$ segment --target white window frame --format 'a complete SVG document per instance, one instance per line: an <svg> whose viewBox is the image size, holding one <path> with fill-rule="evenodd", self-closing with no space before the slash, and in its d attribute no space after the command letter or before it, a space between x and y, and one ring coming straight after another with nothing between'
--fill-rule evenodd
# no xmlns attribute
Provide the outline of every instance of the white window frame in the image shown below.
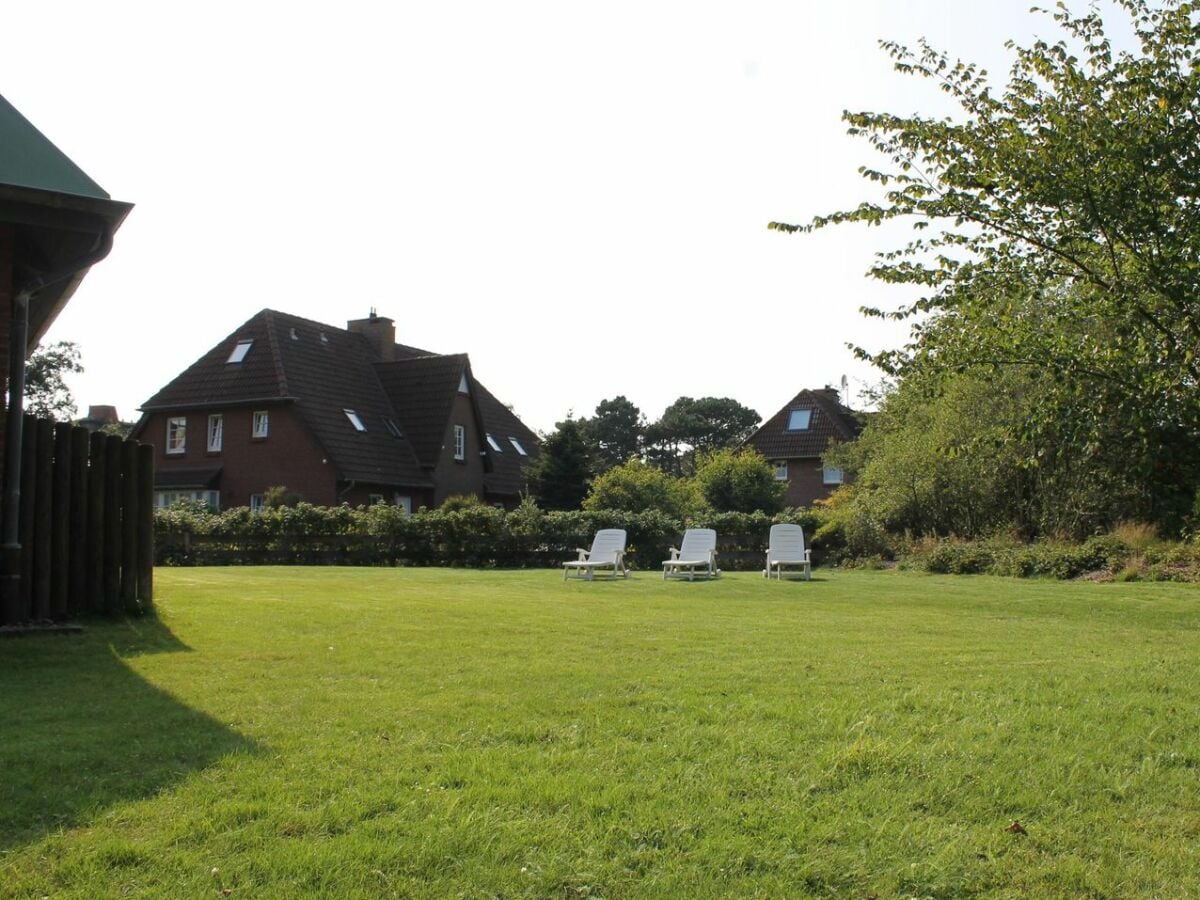
<svg viewBox="0 0 1200 900"><path fill-rule="evenodd" d="M215 510L219 511L219 490L179 490L155 491L154 502L155 507L161 509L167 508L180 500L199 500L205 502Z"/></svg>
<svg viewBox="0 0 1200 900"><path fill-rule="evenodd" d="M491 448L498 453L502 453L503 452L502 448L494 436L489 433L486 435L486 439Z"/></svg>
<svg viewBox="0 0 1200 900"><path fill-rule="evenodd" d="M209 414L208 421L207 451L211 453L221 453L223 444L223 414Z"/></svg>
<svg viewBox="0 0 1200 900"><path fill-rule="evenodd" d="M776 481L788 481L788 464L786 460L779 460L774 462L775 470L774 477Z"/></svg>
<svg viewBox="0 0 1200 900"><path fill-rule="evenodd" d="M231 352L227 360L227 364L239 364L243 362L254 343L253 339L238 340L238 342Z"/></svg>
<svg viewBox="0 0 1200 900"><path fill-rule="evenodd" d="M168 417L166 425L166 442L165 453L171 455L183 455L186 451L187 416L178 417Z"/></svg>
<svg viewBox="0 0 1200 900"><path fill-rule="evenodd" d="M385 498L383 494L379 493L370 493L368 499L368 506L385 505Z"/></svg>
<svg viewBox="0 0 1200 900"><path fill-rule="evenodd" d="M397 493L394 496L394 505L404 510L406 515L412 515L412 497L409 495L404 495Z"/></svg>
<svg viewBox="0 0 1200 900"><path fill-rule="evenodd" d="M841 469L830 467L823 467L822 471L823 481L823 485L840 485L844 483L844 473Z"/></svg>
<svg viewBox="0 0 1200 900"><path fill-rule="evenodd" d="M360 417L354 410L344 408L343 412L351 424L357 432L366 432L367 430L365 425Z"/></svg>
<svg viewBox="0 0 1200 900"><path fill-rule="evenodd" d="M265 410L257 410L252 413L252 438L263 439L267 438L269 434L269 411Z"/></svg>
<svg viewBox="0 0 1200 900"><path fill-rule="evenodd" d="M252 513L262 513L265 509L265 495L262 493L251 493L249 499L249 507Z"/></svg>
<svg viewBox="0 0 1200 900"><path fill-rule="evenodd" d="M509 436L508 440L520 456L528 456L527 452L515 436Z"/></svg>
<svg viewBox="0 0 1200 900"><path fill-rule="evenodd" d="M465 371L461 375L458 392L462 394L468 394L470 393L468 380Z"/></svg>
<svg viewBox="0 0 1200 900"><path fill-rule="evenodd" d="M453 427L454 439L454 459L457 461L465 461L466 454L465 441L465 427L456 423Z"/></svg>
<svg viewBox="0 0 1200 900"><path fill-rule="evenodd" d="M791 409L789 413L786 430L789 431L805 431L810 429L811 425L813 409ZM802 414L806 415L802 425L793 425L795 417Z"/></svg>

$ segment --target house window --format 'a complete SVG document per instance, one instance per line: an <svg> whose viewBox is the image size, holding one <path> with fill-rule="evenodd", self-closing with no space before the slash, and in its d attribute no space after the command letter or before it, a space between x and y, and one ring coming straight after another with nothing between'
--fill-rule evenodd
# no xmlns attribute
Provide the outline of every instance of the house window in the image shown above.
<svg viewBox="0 0 1200 900"><path fill-rule="evenodd" d="M464 372L461 377L458 389L458 392L464 394L469 394L469 388L466 373Z"/></svg>
<svg viewBox="0 0 1200 900"><path fill-rule="evenodd" d="M290 338L293 340L298 340L299 338L297 329L293 327L294 328L290 328Z"/></svg>
<svg viewBox="0 0 1200 900"><path fill-rule="evenodd" d="M487 434L486 437L488 443L492 449L499 453L503 452L501 447L495 438L491 434Z"/></svg>
<svg viewBox="0 0 1200 900"><path fill-rule="evenodd" d="M412 511L412 497L408 495L402 495L397 492L394 496L394 505L403 509L406 515L411 515Z"/></svg>
<svg viewBox="0 0 1200 900"><path fill-rule="evenodd" d="M226 363L242 363L253 344L253 340L240 340L231 352Z"/></svg>
<svg viewBox="0 0 1200 900"><path fill-rule="evenodd" d="M382 505L386 502L383 494L373 493L369 494L368 503L369 506Z"/></svg>
<svg viewBox="0 0 1200 900"><path fill-rule="evenodd" d="M222 451L223 435L223 416L219 414L215 414L208 417L208 429L207 450L211 453L218 453Z"/></svg>
<svg viewBox="0 0 1200 900"><path fill-rule="evenodd" d="M261 439L268 437L269 427L269 411L254 411L252 419L252 437Z"/></svg>
<svg viewBox="0 0 1200 900"><path fill-rule="evenodd" d="M385 416L383 420L388 431L393 437L402 438L402 433L395 421Z"/></svg>
<svg viewBox="0 0 1200 900"><path fill-rule="evenodd" d="M343 409L344 413L357 432L365 432L366 430L365 426L355 411L350 409Z"/></svg>
<svg viewBox="0 0 1200 900"><path fill-rule="evenodd" d="M509 441L520 456L528 456L528 454L517 438L510 436Z"/></svg>
<svg viewBox="0 0 1200 900"><path fill-rule="evenodd" d="M453 426L454 430L454 459L460 461L465 461L465 428L457 424Z"/></svg>
<svg viewBox="0 0 1200 900"><path fill-rule="evenodd" d="M326 333L322 331L320 334L320 341L326 345L329 341L328 337Z"/></svg>
<svg viewBox="0 0 1200 900"><path fill-rule="evenodd" d="M184 454L186 449L186 428L187 422L186 417L171 417L167 419L166 454Z"/></svg>
<svg viewBox="0 0 1200 900"><path fill-rule="evenodd" d="M249 505L251 512L260 513L264 511L265 507L265 496L261 493L254 494L251 494L249 500Z"/></svg>
<svg viewBox="0 0 1200 900"><path fill-rule="evenodd" d="M219 492L214 490L176 490L172 491L156 491L154 503L157 508L167 508L180 501L200 501L205 503L214 510L219 510Z"/></svg>
<svg viewBox="0 0 1200 900"><path fill-rule="evenodd" d="M812 411L811 409L796 409L790 411L787 426L787 431L795 431L808 430L810 426Z"/></svg>
<svg viewBox="0 0 1200 900"><path fill-rule="evenodd" d="M788 466L786 460L774 462L775 472L774 476L776 481L786 481L788 478Z"/></svg>
<svg viewBox="0 0 1200 900"><path fill-rule="evenodd" d="M843 483L843 473L841 469L829 467L823 468L823 485L839 485Z"/></svg>

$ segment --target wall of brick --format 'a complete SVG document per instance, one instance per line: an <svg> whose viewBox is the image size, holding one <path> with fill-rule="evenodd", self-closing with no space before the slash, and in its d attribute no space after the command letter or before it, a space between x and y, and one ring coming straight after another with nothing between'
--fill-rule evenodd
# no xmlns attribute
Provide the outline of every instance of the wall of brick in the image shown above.
<svg viewBox="0 0 1200 900"><path fill-rule="evenodd" d="M440 505L448 496L460 494L483 496L483 462L481 456L484 438L476 426L470 398L463 394L457 394L452 409L452 414L443 438L443 450L435 472L434 481L438 485L434 498L435 505ZM465 459L461 461L454 460L454 435L453 428L455 424L464 426L466 432L465 441Z"/></svg>
<svg viewBox="0 0 1200 900"><path fill-rule="evenodd" d="M786 506L811 506L815 500L827 498L839 485L824 485L822 468L819 458L788 459L788 484L786 496Z"/></svg>
<svg viewBox="0 0 1200 900"><path fill-rule="evenodd" d="M282 485L314 504L331 505L338 501L335 468L324 459L322 451L300 419L288 405L266 407L270 417L268 435L264 440L251 437L253 410L243 407L174 413L153 413L139 435L139 440L155 446L155 470L164 471L177 467L190 468L219 465L223 467L220 484L221 508L249 505L251 494L264 493L267 488ZM187 436L185 452L181 454L166 454L167 419L175 416L187 416ZM209 413L224 415L222 449L218 454L206 450Z"/></svg>

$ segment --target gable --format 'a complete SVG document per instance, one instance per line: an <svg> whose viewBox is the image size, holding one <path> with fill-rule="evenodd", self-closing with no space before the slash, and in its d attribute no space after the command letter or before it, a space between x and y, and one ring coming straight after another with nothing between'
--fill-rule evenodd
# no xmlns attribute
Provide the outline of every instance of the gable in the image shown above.
<svg viewBox="0 0 1200 900"><path fill-rule="evenodd" d="M857 415L838 401L836 392L829 390L802 390L747 439L746 444L769 459L819 458L832 441L852 441L857 437L862 427Z"/></svg>

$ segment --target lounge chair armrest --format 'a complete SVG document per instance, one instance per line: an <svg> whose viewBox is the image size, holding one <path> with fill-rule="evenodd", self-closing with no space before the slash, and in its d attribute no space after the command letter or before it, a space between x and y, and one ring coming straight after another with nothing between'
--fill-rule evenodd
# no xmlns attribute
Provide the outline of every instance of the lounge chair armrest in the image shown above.
<svg viewBox="0 0 1200 900"><path fill-rule="evenodd" d="M680 550L672 546L669 551L671 560L675 560L679 558Z"/></svg>
<svg viewBox="0 0 1200 900"><path fill-rule="evenodd" d="M578 555L578 561L586 561L588 557L589 550L582 548L576 548Z"/></svg>

